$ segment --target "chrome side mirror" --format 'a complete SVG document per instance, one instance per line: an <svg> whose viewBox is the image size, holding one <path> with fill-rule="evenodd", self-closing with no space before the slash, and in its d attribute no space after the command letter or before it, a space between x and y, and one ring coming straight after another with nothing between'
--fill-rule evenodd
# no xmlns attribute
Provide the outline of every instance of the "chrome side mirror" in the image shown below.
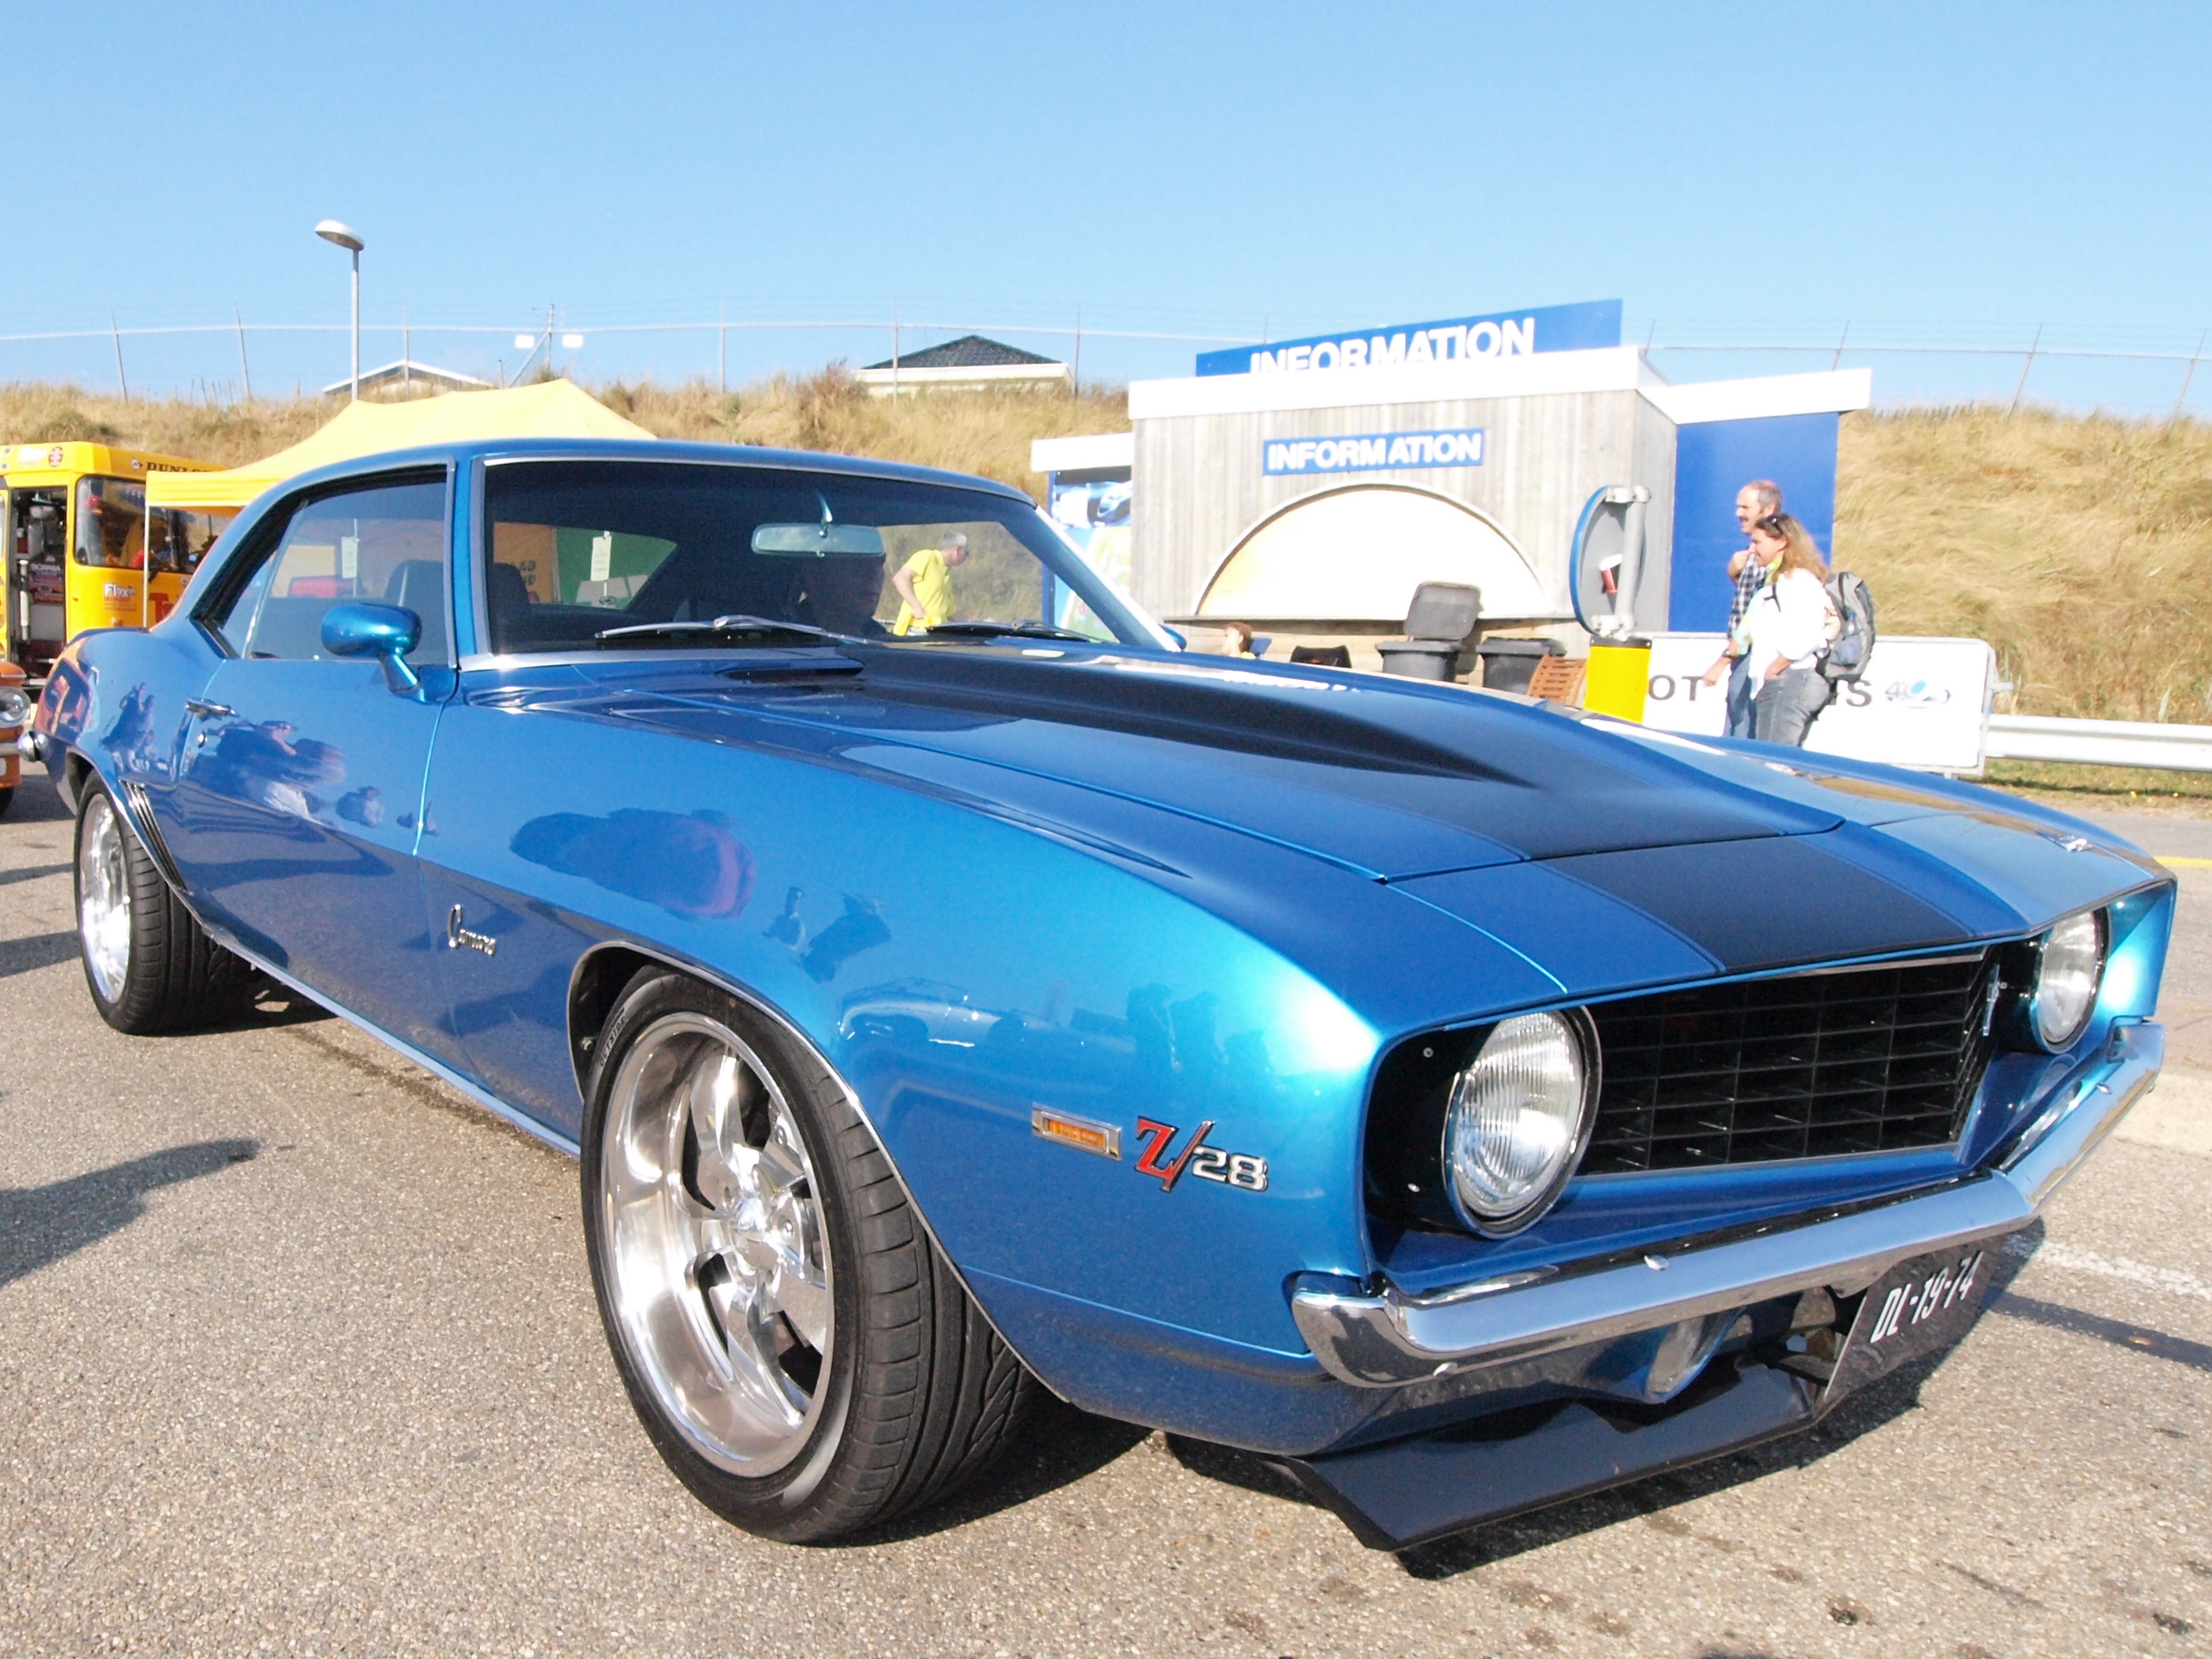
<svg viewBox="0 0 2212 1659"><path fill-rule="evenodd" d="M323 650L336 657L374 655L381 661L389 687L396 694L411 696L420 689L420 678L404 659L420 641L422 624L417 613L404 607L368 602L349 602L334 605L325 613L320 628Z"/></svg>

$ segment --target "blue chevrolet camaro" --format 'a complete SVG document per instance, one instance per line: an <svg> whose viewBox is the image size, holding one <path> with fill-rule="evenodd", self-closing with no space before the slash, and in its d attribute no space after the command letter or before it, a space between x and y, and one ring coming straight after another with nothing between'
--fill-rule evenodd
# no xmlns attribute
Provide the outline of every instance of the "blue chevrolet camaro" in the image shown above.
<svg viewBox="0 0 2212 1659"><path fill-rule="evenodd" d="M1180 653L1017 493L982 480L817 455L670 444L522 443L384 455L298 479L248 508L160 627L79 637L54 670L31 737L77 812L76 894L88 986L111 1025L149 1034L234 1017L266 975L337 1011L508 1120L580 1157L588 1258L613 1357L653 1443L698 1497L746 1528L793 1541L847 1534L946 1493L1002 1447L1040 1384L1084 1408L1270 1456L1374 1544L1397 1546L1804 1427L1848 1391L1957 1341L1981 1305L1997 1251L2155 1080L2172 883L2150 859L2069 818L1968 786L1759 745L1691 742L1510 695Z"/></svg>

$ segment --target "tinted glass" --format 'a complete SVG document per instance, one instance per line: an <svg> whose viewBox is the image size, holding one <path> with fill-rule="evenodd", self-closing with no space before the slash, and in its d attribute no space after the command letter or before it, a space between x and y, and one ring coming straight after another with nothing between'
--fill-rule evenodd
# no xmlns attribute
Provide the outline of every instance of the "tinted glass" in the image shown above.
<svg viewBox="0 0 2212 1659"><path fill-rule="evenodd" d="M422 625L420 639L409 660L419 665L447 662L445 485L442 481L399 484L323 497L294 510L280 539L213 624L241 657L297 660L324 657L320 636L323 615L333 605L365 599L414 610Z"/></svg>
<svg viewBox="0 0 2212 1659"><path fill-rule="evenodd" d="M794 470L654 463L533 462L497 465L487 470L488 605L493 650L501 654L667 643L683 631L602 641L611 629L746 616L873 638L926 638L929 625L1000 624L1069 631L1087 639L1150 645L1153 638L1030 505L983 492ZM907 591L924 603L922 615L906 601Z"/></svg>

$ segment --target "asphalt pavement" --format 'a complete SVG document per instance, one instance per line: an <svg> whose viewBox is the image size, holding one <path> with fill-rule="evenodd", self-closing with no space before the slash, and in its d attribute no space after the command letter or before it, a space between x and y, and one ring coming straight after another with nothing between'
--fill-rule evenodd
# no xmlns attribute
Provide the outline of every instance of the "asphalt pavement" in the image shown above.
<svg viewBox="0 0 2212 1659"><path fill-rule="evenodd" d="M1256 1460L1051 1407L997 1471L952 1503L843 1546L794 1549L752 1540L703 1511L664 1471L633 1418L602 1342L580 1244L575 1169L317 1009L272 1002L234 1030L161 1040L116 1036L93 1014L72 936L68 820L35 767L0 838L0 1653L1033 1654L2177 1654L2212 1653L2212 1074L2182 1071L2059 1196L1989 1311L1958 1351L1855 1397L1814 1434L1400 1555L1371 1553ZM2173 1005L2212 1012L2212 868L2187 868L2168 994ZM2212 823L2111 819L2153 852L2212 857ZM2212 1066L2212 1034L2197 1033L2188 1053Z"/></svg>

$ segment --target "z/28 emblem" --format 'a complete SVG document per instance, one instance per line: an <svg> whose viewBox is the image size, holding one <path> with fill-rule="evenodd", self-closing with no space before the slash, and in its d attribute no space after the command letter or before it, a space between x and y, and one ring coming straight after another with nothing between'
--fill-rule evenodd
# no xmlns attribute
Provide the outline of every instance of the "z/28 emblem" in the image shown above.
<svg viewBox="0 0 2212 1659"><path fill-rule="evenodd" d="M1138 1136L1146 1142L1144 1153L1134 1166L1138 1173L1161 1179L1162 1191L1171 1191L1183 1174L1251 1192L1264 1192L1268 1185L1267 1160L1255 1155L1231 1154L1206 1144L1206 1138L1214 1125L1212 1120L1203 1121L1171 1162L1163 1161L1180 1129L1141 1115L1137 1123Z"/></svg>
<svg viewBox="0 0 2212 1659"><path fill-rule="evenodd" d="M1268 1161L1257 1155L1231 1154L1206 1143L1214 1121L1204 1120L1171 1161L1167 1155L1181 1129L1141 1115L1136 1131L1145 1148L1134 1166L1137 1173L1160 1180L1163 1191L1171 1191L1184 1174L1249 1192L1265 1192L1269 1185ZM1032 1132L1039 1137L1116 1161L1122 1157L1120 1127L1039 1105L1031 1113Z"/></svg>

